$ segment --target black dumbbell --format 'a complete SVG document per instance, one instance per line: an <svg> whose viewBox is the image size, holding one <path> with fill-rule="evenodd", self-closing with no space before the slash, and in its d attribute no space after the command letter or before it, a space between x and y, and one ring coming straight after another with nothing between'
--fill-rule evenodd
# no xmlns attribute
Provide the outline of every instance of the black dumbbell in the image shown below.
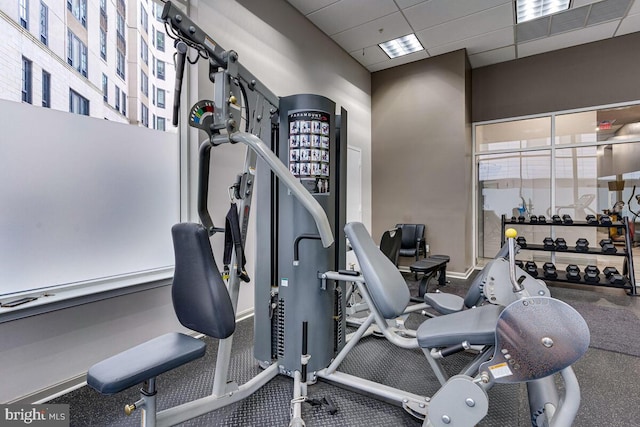
<svg viewBox="0 0 640 427"><path fill-rule="evenodd" d="M624 276L620 274L613 274L609 276L609 282L614 285L624 285L626 284L626 280Z"/></svg>
<svg viewBox="0 0 640 427"><path fill-rule="evenodd" d="M569 214L565 214L563 215L562 216L562 222L565 224L571 224L574 222Z"/></svg>
<svg viewBox="0 0 640 427"><path fill-rule="evenodd" d="M612 220L611 220L610 216L606 215L602 215L600 218L600 224L605 225L610 225L612 224Z"/></svg>
<svg viewBox="0 0 640 427"><path fill-rule="evenodd" d="M599 278L600 271L597 266L593 265L589 265L585 267L584 272L584 280L589 283L596 283L600 281L600 276Z"/></svg>
<svg viewBox="0 0 640 427"><path fill-rule="evenodd" d="M557 276L557 271L555 266L554 264L550 262L546 262L543 266L544 277L548 279L556 279L558 275Z"/></svg>
<svg viewBox="0 0 640 427"><path fill-rule="evenodd" d="M568 247L565 239L560 237L555 239L555 246L557 251L567 251L568 249Z"/></svg>
<svg viewBox="0 0 640 427"><path fill-rule="evenodd" d="M553 215L552 218L551 217L553 223L562 223L562 220L560 216L558 215Z"/></svg>
<svg viewBox="0 0 640 427"><path fill-rule="evenodd" d="M543 243L544 249L549 250L554 250L555 248L554 240L550 237L546 237L543 239Z"/></svg>
<svg viewBox="0 0 640 427"><path fill-rule="evenodd" d="M515 260L515 265L522 269L524 269L524 264L522 260Z"/></svg>
<svg viewBox="0 0 640 427"><path fill-rule="evenodd" d="M613 254L617 252L617 249L614 244L612 240L613 239L608 238L606 239L602 239L599 243L601 247L602 251L602 253L609 254Z"/></svg>
<svg viewBox="0 0 640 427"><path fill-rule="evenodd" d="M604 268L603 272L605 275L608 280L613 274L619 274L619 271L614 267L609 267L609 266Z"/></svg>
<svg viewBox="0 0 640 427"><path fill-rule="evenodd" d="M589 224L597 224L598 222L598 220L596 216L591 214L586 216L586 222Z"/></svg>
<svg viewBox="0 0 640 427"><path fill-rule="evenodd" d="M524 223L525 221L525 217L521 215L519 216L518 217L518 222L520 223Z"/></svg>
<svg viewBox="0 0 640 427"><path fill-rule="evenodd" d="M511 217L511 222L513 223L517 222L517 218L514 216Z"/></svg>
<svg viewBox="0 0 640 427"><path fill-rule="evenodd" d="M538 218L538 223L546 223L546 217L543 215L539 215Z"/></svg>
<svg viewBox="0 0 640 427"><path fill-rule="evenodd" d="M583 238L579 238L576 242L575 250L579 252L587 252L589 248L589 243L587 239Z"/></svg>
<svg viewBox="0 0 640 427"><path fill-rule="evenodd" d="M530 223L538 223L538 217L535 215L531 215L529 219Z"/></svg>
<svg viewBox="0 0 640 427"><path fill-rule="evenodd" d="M581 279L580 273L580 269L577 265L573 264L569 264L566 268L566 276L567 280L572 281L580 281Z"/></svg>
<svg viewBox="0 0 640 427"><path fill-rule="evenodd" d="M532 261L527 261L525 265L525 271L529 274L534 277L536 277L538 276L538 272L536 263Z"/></svg>
<svg viewBox="0 0 640 427"><path fill-rule="evenodd" d="M527 246L526 238L523 236L519 236L516 238L516 242L519 247L520 245L520 248L526 248Z"/></svg>

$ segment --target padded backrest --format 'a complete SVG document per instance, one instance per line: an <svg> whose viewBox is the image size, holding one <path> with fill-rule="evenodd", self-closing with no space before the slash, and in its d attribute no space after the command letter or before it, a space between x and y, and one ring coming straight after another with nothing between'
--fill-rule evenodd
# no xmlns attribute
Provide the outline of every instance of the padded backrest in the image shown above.
<svg viewBox="0 0 640 427"><path fill-rule="evenodd" d="M425 224L396 224L396 228L400 228L402 231L402 249L417 249L417 240L420 239L424 240L425 228Z"/></svg>
<svg viewBox="0 0 640 427"><path fill-rule="evenodd" d="M394 318L402 314L409 302L410 296L408 287L399 270L379 249L362 223L358 222L350 222L345 227L345 233L357 258L368 290L375 306L384 318L389 319Z"/></svg>
<svg viewBox="0 0 640 427"><path fill-rule="evenodd" d="M484 300L484 296L482 292L482 288L493 261L486 264L482 271L474 278L464 299L464 305L468 308L478 305ZM508 244L504 244L501 248L494 258L494 259L503 258L508 258ZM519 250L519 246L516 245L516 254Z"/></svg>
<svg viewBox="0 0 640 427"><path fill-rule="evenodd" d="M397 267L398 263L399 250L401 246L402 240L402 229L397 228L392 230L388 230L383 233L380 244L380 249Z"/></svg>
<svg viewBox="0 0 640 427"><path fill-rule="evenodd" d="M173 226L172 230L175 258L175 270L172 289L172 297L175 312L181 324L190 329L207 335L211 337L220 339L229 337L235 331L235 316L231 300L212 253L208 233L202 225L193 223L181 223Z"/></svg>

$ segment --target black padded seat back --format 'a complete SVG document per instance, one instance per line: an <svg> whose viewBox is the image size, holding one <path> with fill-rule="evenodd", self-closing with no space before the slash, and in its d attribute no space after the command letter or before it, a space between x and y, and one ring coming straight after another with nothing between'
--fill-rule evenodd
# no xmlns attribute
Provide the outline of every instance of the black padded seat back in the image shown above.
<svg viewBox="0 0 640 427"><path fill-rule="evenodd" d="M397 267L398 263L399 252L402 242L402 229L398 228L392 230L388 230L383 233L380 244L380 249Z"/></svg>
<svg viewBox="0 0 640 427"><path fill-rule="evenodd" d="M398 268L382 253L363 224L359 222L350 222L345 227L345 233L357 258L360 268L373 303L382 316L387 319L395 318L404 312L410 300L410 295L408 287Z"/></svg>
<svg viewBox="0 0 640 427"><path fill-rule="evenodd" d="M396 228L402 229L402 244L399 252L400 256L410 257L414 257L419 255L418 241L424 242L425 228L426 228L424 224L396 224Z"/></svg>
<svg viewBox="0 0 640 427"><path fill-rule="evenodd" d="M173 226L172 230L175 258L175 270L172 289L172 296L175 313L183 326L211 337L221 339L229 337L235 331L235 316L231 300L212 253L208 232L202 225L193 223L181 223Z"/></svg>

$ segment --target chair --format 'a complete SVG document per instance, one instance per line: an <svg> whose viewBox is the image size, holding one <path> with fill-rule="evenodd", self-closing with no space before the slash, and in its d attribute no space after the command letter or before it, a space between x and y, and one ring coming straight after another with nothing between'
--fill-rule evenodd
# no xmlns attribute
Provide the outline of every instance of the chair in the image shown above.
<svg viewBox="0 0 640 427"><path fill-rule="evenodd" d="M395 228L398 228L402 230L402 242L399 253L399 256L404 257L415 257L416 261L419 260L420 256L426 257L425 224L396 224Z"/></svg>
<svg viewBox="0 0 640 427"><path fill-rule="evenodd" d="M401 246L402 242L402 229L398 228L393 229L385 231L382 236L380 244L380 250L393 262L396 267L398 266L398 259Z"/></svg>

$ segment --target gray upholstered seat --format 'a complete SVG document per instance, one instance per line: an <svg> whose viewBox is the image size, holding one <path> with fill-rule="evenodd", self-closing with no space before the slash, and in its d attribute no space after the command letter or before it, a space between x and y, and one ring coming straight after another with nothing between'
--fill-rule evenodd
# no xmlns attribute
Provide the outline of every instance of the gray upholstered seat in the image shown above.
<svg viewBox="0 0 640 427"><path fill-rule="evenodd" d="M497 321L504 307L497 305L489 304L483 306L429 319L423 322L417 330L417 339L421 348L432 348L454 346L464 341L468 341L472 345L493 345L495 341L495 333Z"/></svg>

